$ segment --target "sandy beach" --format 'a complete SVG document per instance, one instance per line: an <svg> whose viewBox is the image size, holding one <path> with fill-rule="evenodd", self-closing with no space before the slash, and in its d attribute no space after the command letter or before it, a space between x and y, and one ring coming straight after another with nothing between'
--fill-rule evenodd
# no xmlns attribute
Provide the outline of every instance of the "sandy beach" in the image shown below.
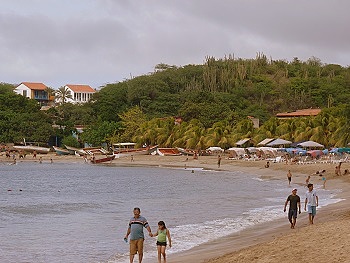
<svg viewBox="0 0 350 263"><path fill-rule="evenodd" d="M183 167L187 169L193 169L198 168L228 171L244 171L257 174L263 179L276 180L283 180L288 185L287 173L291 169L293 184L298 184L298 194L301 198L303 210L304 195L306 191L305 182L307 175L311 175L311 182L317 185L322 185L322 178L314 172L325 169L327 179L326 188L330 190L335 189L343 190L337 197L343 200L335 204L329 205L318 210L314 225L308 225L307 213L303 211L298 217L296 228L291 230L286 213L286 218L252 227L238 233L219 240L201 245L182 253L169 255L168 261L173 263L188 262L200 263L257 262L261 263L288 262L350 262L350 201L350 175L340 176L335 176L335 163L320 163L300 165L270 162L270 168L264 168L266 161L254 161L232 160L223 157L220 168L217 167L217 156L201 156L196 161L192 157L178 156L155 156L137 155L132 159L128 157L113 160L109 165L118 166L144 166L167 167ZM84 162L83 157L71 156L58 156L54 154L42 155L42 162L60 162ZM39 156L35 160L29 154L25 159L17 160L19 162L39 162ZM350 163L343 163L340 170L350 169ZM12 161L0 155L0 161L4 164ZM282 211L285 200L281 200L281 209ZM321 198L318 203L322 204Z"/></svg>

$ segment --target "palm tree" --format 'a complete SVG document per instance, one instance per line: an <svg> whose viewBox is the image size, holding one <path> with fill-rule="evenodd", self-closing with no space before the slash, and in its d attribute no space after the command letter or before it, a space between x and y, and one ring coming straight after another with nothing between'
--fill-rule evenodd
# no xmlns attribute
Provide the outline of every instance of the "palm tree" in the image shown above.
<svg viewBox="0 0 350 263"><path fill-rule="evenodd" d="M347 118L343 117L337 119L337 128L334 132L332 136L332 142L334 142L334 146L337 147L342 147L347 146L347 145L350 141L350 124Z"/></svg>
<svg viewBox="0 0 350 263"><path fill-rule="evenodd" d="M66 103L68 99L73 99L71 92L63 86L62 85L55 93L56 101L60 104L64 104Z"/></svg>
<svg viewBox="0 0 350 263"><path fill-rule="evenodd" d="M234 144L235 142L233 138L232 127L226 121L222 121L220 122L214 123L212 127L208 129L207 134L205 137L206 147L217 146L224 148L228 148Z"/></svg>
<svg viewBox="0 0 350 263"><path fill-rule="evenodd" d="M178 143L178 142L182 141L184 147L188 149L197 149L197 150L206 148L205 147L204 140L206 132L205 128L200 121L196 119L192 119L186 126L182 135L176 142Z"/></svg>
<svg viewBox="0 0 350 263"><path fill-rule="evenodd" d="M48 86L45 90L45 92L46 92L48 96L48 100L49 102L54 100L55 99L51 100L51 97L55 95L55 90L53 88L49 87Z"/></svg>

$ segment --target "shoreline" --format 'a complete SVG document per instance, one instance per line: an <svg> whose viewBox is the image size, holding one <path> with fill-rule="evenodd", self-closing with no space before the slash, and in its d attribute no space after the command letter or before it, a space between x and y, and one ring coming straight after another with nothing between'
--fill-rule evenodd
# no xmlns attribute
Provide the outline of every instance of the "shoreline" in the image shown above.
<svg viewBox="0 0 350 263"><path fill-rule="evenodd" d="M332 241L334 235L341 236L342 242L350 242L350 237L343 237L347 231L338 232L331 227L335 225L341 225L346 229L346 218L350 219L350 176L335 176L335 164L331 163L326 164L322 163L302 165L279 163L271 163L270 168L264 168L266 161L246 161L222 159L220 168L217 167L217 156L200 156L198 160L188 159L184 156L134 156L133 163L129 158L117 159L111 165L118 166L144 166L192 169L201 169L221 171L238 171L256 174L263 180L283 180L288 184L287 173L290 168L292 175L292 183L298 185L299 190L298 194L301 198L301 206L303 211L304 194L306 191L305 182L306 176L311 175L311 182L317 185L322 185L322 178L314 172L325 169L327 178L326 189L342 189L336 197L344 200L337 203L328 205L318 210L315 219L315 225L308 226L308 214L304 211L298 217L296 229L290 229L287 217L268 222L251 227L221 239L202 244L187 251L168 255L168 261L174 263L217 263L240 262L244 263L257 262L261 263L286 262L313 262L316 258L320 262L341 262L341 260L331 261L337 257L334 252L339 244ZM311 239L327 239L327 246L319 247L316 240L314 252L302 247L290 248L288 239L292 237L298 242L307 241L309 235L315 236ZM284 249L280 251L281 247L287 247L291 254L291 261L286 261L286 253ZM325 231L329 229L335 233L325 237L321 235L319 231ZM350 168L350 163L343 163L342 170ZM282 211L285 200L281 200L281 209ZM350 262L350 252L348 258L344 262ZM144 259L145 263L152 262ZM295 261L296 254L299 259ZM261 246L266 246L262 250ZM256 257L257 253L261 256ZM273 253L269 250L273 249Z"/></svg>
<svg viewBox="0 0 350 263"><path fill-rule="evenodd" d="M293 189L297 184L298 194L301 198L302 213L298 217L296 228L290 229L287 217L264 223L251 227L229 236L217 240L202 244L187 251L172 254L168 254L168 261L174 263L190 262L197 263L217 263L240 262L244 263L253 262L266 263L283 262L314 262L315 258L319 262L350 262L350 223L350 175L342 176L335 176L335 168L336 164L322 163L301 165L280 163L270 163L270 168L264 168L266 161L253 161L229 160L223 156L219 169L216 156L199 156L198 160L184 156L167 156L135 155L132 162L130 157L119 158L102 165L109 165L114 167L123 166L176 168L191 169L200 169L222 171L238 171L256 174L263 180L284 180L288 185L287 173L290 169L292 173L292 181ZM337 203L328 205L317 210L314 225L308 226L307 213L303 210L306 175L311 175L311 182L317 185L322 185L322 179L315 172L325 168L327 178L326 189L331 190L342 189L336 197L344 200ZM17 162L39 162L39 158L42 157L42 163L50 163L52 157L53 163L84 163L83 157L74 156L58 156L52 153L39 155L35 160L29 154L25 159L17 160ZM0 156L0 164L11 164L12 158L7 160L5 156ZM342 163L342 171L350 168L350 163ZM281 209L282 211L285 200L281 200ZM151 263L146 258L143 263ZM286 261L286 256L292 260ZM310 241L310 239L314 244L310 246ZM322 198L320 202L322 206Z"/></svg>

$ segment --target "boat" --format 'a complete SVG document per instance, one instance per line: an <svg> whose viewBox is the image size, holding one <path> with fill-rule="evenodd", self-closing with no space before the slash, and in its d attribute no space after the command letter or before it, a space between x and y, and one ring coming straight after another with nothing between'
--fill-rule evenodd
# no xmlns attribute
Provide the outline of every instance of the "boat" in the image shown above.
<svg viewBox="0 0 350 263"><path fill-rule="evenodd" d="M116 147L113 151L114 155L118 158L123 157L134 155L147 155L151 154L157 150L158 145L154 145L156 146L150 146L139 148L122 148L116 149Z"/></svg>
<svg viewBox="0 0 350 263"><path fill-rule="evenodd" d="M88 148L83 148L83 151L87 154L91 155L95 154L99 154L108 155L109 153L108 151L100 147L86 147Z"/></svg>
<svg viewBox="0 0 350 263"><path fill-rule="evenodd" d="M68 155L72 153L67 149L62 148L55 146L53 146L53 148L56 152L57 155Z"/></svg>
<svg viewBox="0 0 350 263"><path fill-rule="evenodd" d="M14 145L13 148L14 149L18 151L21 151L33 153L34 151L39 154L45 154L49 153L51 149L48 147L44 147L39 145L41 144L37 142L26 142L25 138L24 140L23 138L23 143L20 145Z"/></svg>
<svg viewBox="0 0 350 263"><path fill-rule="evenodd" d="M107 155L106 157L100 158L96 158L96 157L94 154L91 159L91 163L95 164L107 162L111 161L115 159L115 155Z"/></svg>
<svg viewBox="0 0 350 263"><path fill-rule="evenodd" d="M35 151L39 154L46 154L50 152L50 148L46 147L43 147L31 145L14 145L13 147L14 149L19 151L21 150L25 152L28 152L33 153Z"/></svg>
<svg viewBox="0 0 350 263"><path fill-rule="evenodd" d="M181 154L187 156L192 156L196 154L196 151L195 150L180 148L181 147L176 147Z"/></svg>
<svg viewBox="0 0 350 263"><path fill-rule="evenodd" d="M19 145L16 145L12 146L14 150L28 152L33 153L34 151L39 154L45 154L49 153L51 149L48 147L39 146L41 145L39 144L44 145L44 143L34 142L26 142L25 138L23 138L23 142Z"/></svg>
<svg viewBox="0 0 350 263"><path fill-rule="evenodd" d="M176 148L157 148L157 154L163 156L178 156L182 155L180 151Z"/></svg>
<svg viewBox="0 0 350 263"><path fill-rule="evenodd" d="M75 155L77 154L81 156L88 154L81 148L77 148L65 145L65 148L69 151L71 155Z"/></svg>

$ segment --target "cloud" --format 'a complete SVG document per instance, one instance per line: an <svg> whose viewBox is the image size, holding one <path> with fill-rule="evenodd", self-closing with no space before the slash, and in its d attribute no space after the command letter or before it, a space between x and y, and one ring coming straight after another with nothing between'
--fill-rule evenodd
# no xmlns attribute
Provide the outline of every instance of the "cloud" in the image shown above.
<svg viewBox="0 0 350 263"><path fill-rule="evenodd" d="M67 83L81 83L97 87L109 82L121 81L130 77L152 72L156 64L163 63L173 65L202 64L206 56L223 57L230 54L244 58L253 58L259 51L274 59L291 60L295 57L305 60L313 56L320 58L322 62L349 65L350 54L349 50L350 36L347 32L350 18L346 13L350 6L350 2L343 0L328 1L324 0L295 1L279 0L223 0L211 1L191 0L163 1L159 0L139 1L85 0L66 1L4 0L0 14L0 81L14 83L25 81L40 81L52 87L57 88Z"/></svg>

